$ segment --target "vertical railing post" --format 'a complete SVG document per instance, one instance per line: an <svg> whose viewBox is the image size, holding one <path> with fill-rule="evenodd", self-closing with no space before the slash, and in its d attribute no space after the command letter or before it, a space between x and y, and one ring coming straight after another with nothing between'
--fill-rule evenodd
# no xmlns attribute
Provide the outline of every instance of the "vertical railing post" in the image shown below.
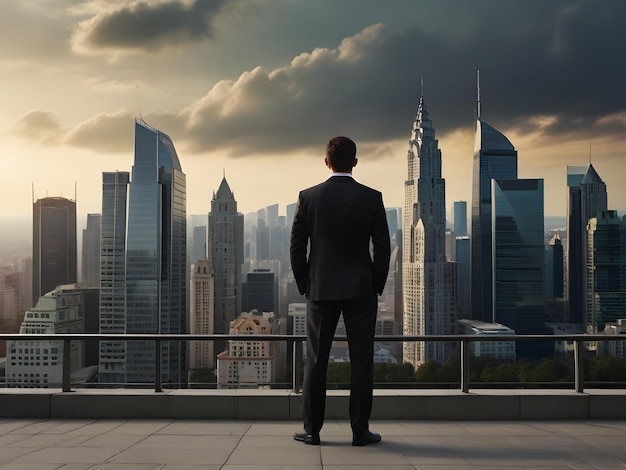
<svg viewBox="0 0 626 470"><path fill-rule="evenodd" d="M302 358L302 348L303 342L298 340L293 339L293 350L292 381L292 390L294 394L300 393L300 373Z"/></svg>
<svg viewBox="0 0 626 470"><path fill-rule="evenodd" d="M578 393L583 393L584 389L584 380L583 357L583 353L584 347L582 338L575 338L573 344L574 342L574 355L575 391Z"/></svg>
<svg viewBox="0 0 626 470"><path fill-rule="evenodd" d="M155 341L155 392L162 392L162 342L160 338L156 338Z"/></svg>
<svg viewBox="0 0 626 470"><path fill-rule="evenodd" d="M469 392L469 370L470 372L469 361L470 357L469 340L467 339L461 339L461 359L460 363L461 368L460 375L460 380L461 390L464 394Z"/></svg>
<svg viewBox="0 0 626 470"><path fill-rule="evenodd" d="M71 392L71 339L63 339L63 354L62 383L62 392Z"/></svg>

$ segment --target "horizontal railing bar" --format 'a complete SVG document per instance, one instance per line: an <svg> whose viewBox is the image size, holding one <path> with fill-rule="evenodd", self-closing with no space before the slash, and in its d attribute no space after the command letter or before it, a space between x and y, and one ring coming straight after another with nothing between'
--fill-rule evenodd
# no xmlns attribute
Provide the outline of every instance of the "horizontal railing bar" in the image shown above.
<svg viewBox="0 0 626 470"><path fill-rule="evenodd" d="M242 334L238 335L222 334L199 335L195 334L86 334L0 334L0 340L84 340L117 341L147 340L182 341L223 340L248 341L306 341L306 335L270 334L260 335ZM617 335L582 334L562 335L543 335L539 334L519 335L482 335L380 335L375 337L376 342L402 342L425 341L443 342L447 341L454 342L470 340L471 341L597 341L626 341L626 337L621 337ZM347 341L347 336L335 336L334 341Z"/></svg>

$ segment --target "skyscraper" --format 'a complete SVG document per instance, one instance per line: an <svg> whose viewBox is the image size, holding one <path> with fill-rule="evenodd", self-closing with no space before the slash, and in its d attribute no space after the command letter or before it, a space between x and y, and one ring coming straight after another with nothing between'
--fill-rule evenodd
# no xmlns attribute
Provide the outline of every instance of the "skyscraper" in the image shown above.
<svg viewBox="0 0 626 470"><path fill-rule="evenodd" d="M454 230L455 236L460 237L468 235L467 230L467 201L456 201L453 203L454 211L453 209L454 217Z"/></svg>
<svg viewBox="0 0 626 470"><path fill-rule="evenodd" d="M169 136L137 119L135 123L135 156L129 188L126 251L126 271L127 333L148 333L175 334L186 332L186 177L182 170L177 153ZM153 382L155 370L147 364L153 364L155 351L153 342L128 342L126 368L127 382ZM178 385L186 380L184 344L178 342L163 342L163 381Z"/></svg>
<svg viewBox="0 0 626 470"><path fill-rule="evenodd" d="M490 322L492 314L492 221L491 210L492 204L491 179L517 179L517 152L509 140L501 133L492 127L480 118L480 98L478 104L478 115L476 120L473 163L472 205L471 226L471 257L472 261L471 284L472 319Z"/></svg>
<svg viewBox="0 0 626 470"><path fill-rule="evenodd" d="M46 197L33 202L33 247L32 290L32 306L36 304L39 297L51 291L58 285L69 284L77 282L77 245L76 222L76 205L75 201L60 197Z"/></svg>
<svg viewBox="0 0 626 470"><path fill-rule="evenodd" d="M563 297L564 289L563 262L564 262L563 251L563 247L558 233L554 235L545 248L545 277L544 294L546 299L554 299Z"/></svg>
<svg viewBox="0 0 626 470"><path fill-rule="evenodd" d="M596 217L590 218L587 229L586 291L587 295L586 316L586 332L591 333L602 332L607 323L616 323L619 319L623 319L626 312L626 220L619 218L616 210L599 211Z"/></svg>
<svg viewBox="0 0 626 470"><path fill-rule="evenodd" d="M469 318L471 313L471 268L470 239L467 235L462 237L456 237L456 255L458 286L458 316L462 318Z"/></svg>
<svg viewBox="0 0 626 470"><path fill-rule="evenodd" d="M278 318L278 284L275 279L278 276L268 268L258 268L246 273L246 282L242 284L242 312L249 312L256 309L260 315L264 312L274 312Z"/></svg>
<svg viewBox="0 0 626 470"><path fill-rule="evenodd" d="M102 176L102 206L100 252L100 307L99 332L103 334L126 334L126 230L128 190L130 179L130 172L104 172ZM100 348L99 369L98 380L103 383L126 383L125 363L126 359L126 342L118 342L100 341Z"/></svg>
<svg viewBox="0 0 626 470"><path fill-rule="evenodd" d="M239 316L241 305L241 269L243 261L243 214L237 211L237 203L224 175L217 192L213 194L208 221L208 249L215 276L214 282L215 288L215 324L214 333L219 334L228 334L230 329L230 322ZM218 346L220 351L225 343Z"/></svg>
<svg viewBox="0 0 626 470"><path fill-rule="evenodd" d="M403 213L402 246L403 312L403 331L405 335L450 334L455 331L457 296L456 264L446 261L445 246L446 219L445 214L445 182L441 175L441 153L424 100L421 96L409 143L408 157L408 175L405 185L405 203ZM443 363L448 353L446 343L435 343L410 342L404 344L404 361L416 366L432 358Z"/></svg>
<svg viewBox="0 0 626 470"><path fill-rule="evenodd" d="M100 240L101 218L101 214L87 214L87 227L83 230L82 249L82 284L87 287L99 287L100 283Z"/></svg>
<svg viewBox="0 0 626 470"><path fill-rule="evenodd" d="M587 258L586 229L589 219L595 217L597 212L607 210L607 197L606 186L591 163L587 167L573 166L567 166L567 183L568 189L567 212L567 258L566 295L568 316L569 322L584 325L586 321L587 289L587 284L585 267Z"/></svg>
<svg viewBox="0 0 626 470"><path fill-rule="evenodd" d="M131 179L128 185L128 209L125 221L125 296L122 302L121 283L113 282L113 293L119 305L125 302L125 311L112 320L111 327L124 328L125 333L147 333L176 334L186 332L186 181L173 143L167 135L136 118L135 123L135 153ZM122 234L118 230L122 224L121 207L124 175L118 173L119 180L115 182L115 173L104 173L103 180L102 251L120 249ZM155 343L147 341L128 341L126 347L123 363L118 365L118 372L124 375L126 383L149 383L154 381ZM186 382L186 361L184 345L179 342L164 342L162 346L163 370L163 381L178 385ZM101 344L101 367L110 361L108 357L118 357L122 351L107 351ZM103 257L101 286L112 284L106 277ZM110 313L101 311L101 331L109 327L104 320ZM105 234L112 236L113 246L104 242ZM113 223L113 232L109 226L105 232L105 224ZM120 259L114 257L111 262L118 263Z"/></svg>
<svg viewBox="0 0 626 470"><path fill-rule="evenodd" d="M492 180L492 223L493 271L492 282L493 302L492 316L489 321L502 324L515 330L516 334L544 334L544 218L543 179L515 179L513 180Z"/></svg>
<svg viewBox="0 0 626 470"><path fill-rule="evenodd" d="M213 334L214 322L214 278L210 259L199 259L192 266L192 270L190 286L190 334ZM212 341L190 341L190 369L215 368L215 363L214 346Z"/></svg>

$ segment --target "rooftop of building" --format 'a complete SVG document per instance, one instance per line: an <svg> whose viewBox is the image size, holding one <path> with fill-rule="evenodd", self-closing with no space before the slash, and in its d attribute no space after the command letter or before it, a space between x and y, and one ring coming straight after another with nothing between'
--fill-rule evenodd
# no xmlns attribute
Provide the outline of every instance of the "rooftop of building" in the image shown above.
<svg viewBox="0 0 626 470"><path fill-rule="evenodd" d="M529 420L492 419L486 420L372 419L370 428L382 434L382 443L365 447L352 447L350 425L347 419L328 418L321 433L321 446L304 445L291 438L300 425L299 421L252 417L236 419L202 418L131 418L122 416L107 419L76 416L72 418L0 418L0 464L3 469L59 469L144 470L148 469L205 470L224 470L291 469L298 470L337 469L444 470L513 468L518 469L614 469L626 467L626 420L607 419L597 420L581 419ZM554 405L546 402L546 408Z"/></svg>

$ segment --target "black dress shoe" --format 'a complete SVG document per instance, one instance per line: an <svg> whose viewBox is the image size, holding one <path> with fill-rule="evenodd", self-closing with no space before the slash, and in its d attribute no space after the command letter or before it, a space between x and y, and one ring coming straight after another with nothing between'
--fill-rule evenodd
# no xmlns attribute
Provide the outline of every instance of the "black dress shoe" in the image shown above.
<svg viewBox="0 0 626 470"><path fill-rule="evenodd" d="M320 445L320 438L319 433L307 433L305 430L294 433L294 440L307 444L312 445Z"/></svg>
<svg viewBox="0 0 626 470"><path fill-rule="evenodd" d="M366 445L380 442L382 438L380 434L367 430L365 434L359 435L353 435L352 446L364 446Z"/></svg>

